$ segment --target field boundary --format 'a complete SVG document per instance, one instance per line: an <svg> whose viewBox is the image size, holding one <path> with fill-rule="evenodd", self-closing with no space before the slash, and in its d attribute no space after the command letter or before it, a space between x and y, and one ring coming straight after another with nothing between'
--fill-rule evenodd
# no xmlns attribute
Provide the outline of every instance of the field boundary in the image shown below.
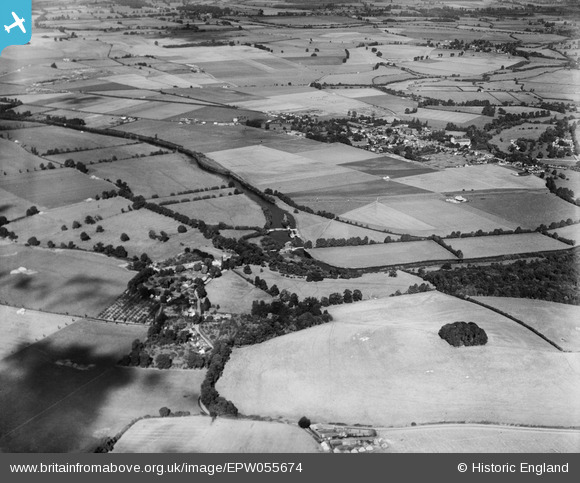
<svg viewBox="0 0 580 483"><path fill-rule="evenodd" d="M565 350L563 348L536 329L527 324L508 313L504 312L501 310L474 299L468 296L465 300L485 308L499 314L512 320L535 334L550 344L558 350L562 352L574 352Z"/></svg>

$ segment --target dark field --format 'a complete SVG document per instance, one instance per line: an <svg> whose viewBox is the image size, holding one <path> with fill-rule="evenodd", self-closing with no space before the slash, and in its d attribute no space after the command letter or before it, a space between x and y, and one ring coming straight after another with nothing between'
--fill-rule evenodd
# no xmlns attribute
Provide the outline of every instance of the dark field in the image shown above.
<svg viewBox="0 0 580 483"><path fill-rule="evenodd" d="M385 156L385 157L347 163L341 165L369 174L379 176L388 176L392 178L402 177L433 172L434 170L427 167Z"/></svg>

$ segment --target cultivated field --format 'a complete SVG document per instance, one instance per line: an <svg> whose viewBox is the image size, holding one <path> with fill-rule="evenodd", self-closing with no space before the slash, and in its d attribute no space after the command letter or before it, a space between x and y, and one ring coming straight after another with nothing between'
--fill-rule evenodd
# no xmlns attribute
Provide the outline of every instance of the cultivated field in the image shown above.
<svg viewBox="0 0 580 483"><path fill-rule="evenodd" d="M452 425L431 425L403 428L383 429L378 432L379 436L383 438L389 446L384 452L391 453L549 453L553 452L564 453L575 453L580 443L580 432L573 430L484 425L466 424Z"/></svg>
<svg viewBox="0 0 580 483"><path fill-rule="evenodd" d="M516 176L516 172L505 168L493 165L479 165L460 168L445 169L434 173L421 174L397 179L398 182L419 188L442 193L461 191L499 189L543 189L545 184L542 180L534 176Z"/></svg>
<svg viewBox="0 0 580 483"><path fill-rule="evenodd" d="M0 362L0 382L5 390L0 393L0 403L3 409L0 418L0 448L6 452L76 452L91 451L106 438L114 435L134 420L145 415L158 415L159 408L166 406L175 411L186 410L198 415L197 400L200 386L205 374L204 370L166 371L116 367L117 361L130 351L132 341L138 338L142 340L146 337L146 327L83 320L67 327L39 342Z"/></svg>
<svg viewBox="0 0 580 483"><path fill-rule="evenodd" d="M415 242L399 242L351 247L316 248L307 251L312 257L330 265L345 268L363 268L396 265L435 260L446 260L455 259L455 256L433 241L417 241Z"/></svg>
<svg viewBox="0 0 580 483"><path fill-rule="evenodd" d="M68 316L35 311L25 310L18 307L13 307L5 305L0 305L0 325L3 335L0 344L0 359L7 357L35 342L44 338L74 322L75 318Z"/></svg>
<svg viewBox="0 0 580 483"><path fill-rule="evenodd" d="M15 143L6 139L0 138L0 174L2 177L7 176L16 175L23 172L32 171L36 169L40 169L40 164L48 164L42 159L33 155Z"/></svg>
<svg viewBox="0 0 580 483"><path fill-rule="evenodd" d="M174 154L160 155L101 164L90 166L90 173L101 178L115 181L119 178L128 183L133 192L149 198L155 194L161 197L182 191L224 185L224 180L218 176L200 169L193 160L182 154L176 153Z"/></svg>
<svg viewBox="0 0 580 483"><path fill-rule="evenodd" d="M572 305L536 300L505 297L478 297L474 299L509 314L538 331L566 351L575 352L580 352L580 307Z"/></svg>
<svg viewBox="0 0 580 483"><path fill-rule="evenodd" d="M228 313L250 313L253 300L263 300L269 303L274 299L265 292L248 282L233 271L225 271L221 277L213 279L206 285L209 301L216 307L219 305L218 311ZM254 277L257 273L251 275Z"/></svg>
<svg viewBox="0 0 580 483"><path fill-rule="evenodd" d="M517 254L569 249L571 246L564 243L538 233L525 233L521 234L459 238L448 239L444 241L456 250L461 250L465 258L479 258L499 256L511 254Z"/></svg>
<svg viewBox="0 0 580 483"><path fill-rule="evenodd" d="M318 453L320 447L307 432L293 425L276 422L245 420L236 420L219 418L215 421L208 417L197 416L182 418L160 418L141 420L131 427L115 445L114 453L266 453Z"/></svg>
<svg viewBox="0 0 580 483"><path fill-rule="evenodd" d="M580 416L575 409L580 392L578 354L563 354L542 339L516 323L484 308L435 292L340 305L332 308L333 322L278 338L250 347L235 349L216 388L225 397L234 401L241 413L277 417L299 418L306 413L313 422L339 422L386 426L458 421L565 426L578 425ZM436 334L443 324L459 320L475 322L487 332L489 340L486 346L454 348Z"/></svg>
<svg viewBox="0 0 580 483"><path fill-rule="evenodd" d="M136 274L121 267L123 263L118 260L104 256L80 251L36 249L15 245L1 245L0 250L0 283L0 299L8 305L52 312L94 316L115 300L117 296L125 290L127 282Z"/></svg>
<svg viewBox="0 0 580 483"><path fill-rule="evenodd" d="M363 300L382 298L389 296L397 291L405 292L411 285L425 283L420 278L399 270L396 277L389 277L385 272L364 274L360 277L349 279L326 279L316 282L307 282L304 277L286 276L267 268L252 265L252 277L258 276L265 281L270 288L275 284L281 292L284 288L291 293L296 293L301 300L311 296L318 298L327 297L334 292L342 294L347 289L352 291L357 289L362 292ZM249 277L238 268L237 272L244 277Z"/></svg>
<svg viewBox="0 0 580 483"><path fill-rule="evenodd" d="M96 163L101 160L105 160L110 161L114 158L120 160L145 156L149 156L151 153L159 151L161 149L150 144L140 143L132 143L126 145L81 151L70 153L64 153L47 157L50 159L63 165L67 159L72 159L76 162L82 162L88 166L92 163ZM168 150L162 150L167 154Z"/></svg>
<svg viewBox="0 0 580 483"><path fill-rule="evenodd" d="M511 223L521 227L535 229L541 224L548 226L551 222L565 220L569 218L575 221L580 219L580 208L564 201L556 196L547 192L533 191L528 192L508 191L509 192L467 194L463 195L468 201L467 206L504 219Z"/></svg>
<svg viewBox="0 0 580 483"><path fill-rule="evenodd" d="M61 168L53 170L39 171L19 175L7 176L0 179L0 189L5 190L15 196L29 201L29 206L34 205L40 208L52 208L79 202L89 198L93 198L105 191L109 191L115 188L112 184L98 179L94 179L72 168ZM20 213L21 217L25 214L26 208Z"/></svg>
<svg viewBox="0 0 580 483"><path fill-rule="evenodd" d="M576 224L548 231L551 233L556 233L560 236L565 238L570 239L575 241L575 246L578 246L580 243L580 224Z"/></svg>
<svg viewBox="0 0 580 483"><path fill-rule="evenodd" d="M266 222L266 219L260 206L244 194L226 196L204 200L194 201L170 205L168 207L176 212L184 214L192 218L201 219L210 224L217 224L222 221L231 226L250 226L263 227ZM197 196L193 193L192 197ZM201 192L199 196L204 195Z"/></svg>

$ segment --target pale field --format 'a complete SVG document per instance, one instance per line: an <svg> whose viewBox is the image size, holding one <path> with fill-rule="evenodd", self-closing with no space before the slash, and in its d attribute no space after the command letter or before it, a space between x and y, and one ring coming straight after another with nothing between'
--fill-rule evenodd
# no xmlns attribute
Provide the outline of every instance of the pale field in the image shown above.
<svg viewBox="0 0 580 483"><path fill-rule="evenodd" d="M334 93L334 90L329 91L325 91L313 89L310 93L292 94L282 94L262 100L256 100L244 101L237 103L238 107L266 112L307 113L321 115L346 116L349 111L354 110L361 114L370 115L373 109L368 105L356 99L350 99ZM375 107L374 112L378 115L388 115L388 113L382 113L380 108Z"/></svg>
<svg viewBox="0 0 580 483"><path fill-rule="evenodd" d="M480 258L506 255L568 249L571 247L559 241L543 235L539 233L525 233L521 234L461 238L446 239L446 243L456 250L461 250L465 258Z"/></svg>
<svg viewBox="0 0 580 483"><path fill-rule="evenodd" d="M367 51L364 47L354 49L350 49L350 57L346 64L361 64L365 63L373 65L378 62L391 61L412 61L414 57L430 55L434 49L426 46L404 45L387 44L375 46L378 52L382 52L382 57L378 57L376 53L372 53L370 47Z"/></svg>
<svg viewBox="0 0 580 483"><path fill-rule="evenodd" d="M320 447L307 432L293 425L277 422L219 418L213 421L210 417L193 416L182 418L160 418L141 420L131 427L115 445L113 453L281 453L315 453L320 451Z"/></svg>
<svg viewBox="0 0 580 483"><path fill-rule="evenodd" d="M281 337L250 347L235 349L216 387L221 395L234 401L241 413L275 417L299 418L306 413L313 422L336 422L387 426L456 421L561 426L578 426L580 413L575 410L580 393L580 360L577 354L562 353L524 327L485 308L436 292L429 292L331 307L333 322ZM454 348L437 335L440 326L457 320L474 321L487 332L488 342L486 346Z"/></svg>
<svg viewBox="0 0 580 483"><path fill-rule="evenodd" d="M0 305L0 326L2 330L2 338L0 342L0 359L7 357L29 345L48 336L75 321L73 317L57 314L27 310L23 310L18 307Z"/></svg>
<svg viewBox="0 0 580 483"><path fill-rule="evenodd" d="M218 312L231 313L250 313L252 308L252 302L255 300L263 300L268 304L274 299L265 292L251 284L234 272L229 270L223 272L222 276L211 280L206 286L208 297L212 305L219 305ZM255 277L258 273L253 273L251 277Z"/></svg>
<svg viewBox="0 0 580 483"><path fill-rule="evenodd" d="M384 452L391 453L565 453L576 453L580 444L580 433L576 430L571 430L501 426L463 424L453 425L420 426L404 428L382 429L378 431L379 436L383 438L389 446Z"/></svg>
<svg viewBox="0 0 580 483"><path fill-rule="evenodd" d="M488 72L492 72L500 69L503 64L506 68L518 62L518 58L513 58L509 59L505 56L495 55L469 54L462 56L448 57L446 51L443 58L434 57L433 53L430 59L426 61L407 62L403 65L413 71L428 75L450 75L458 73L463 76L474 75L480 75Z"/></svg>
<svg viewBox="0 0 580 483"><path fill-rule="evenodd" d="M93 95L74 95L70 97L59 98L52 102L48 103L42 103L46 106L58 109L70 109L82 111L86 111L103 114L121 110L125 110L135 106L147 104L147 100L129 99L123 99L97 96Z"/></svg>
<svg viewBox="0 0 580 483"><path fill-rule="evenodd" d="M205 370L162 370L118 367L116 362L130 351L133 340L146 338L147 327L83 320L65 328L0 363L0 379L4 388L10 388L0 394L3 411L0 417L0 448L6 452L90 452L106 437L114 436L137 418L147 415L157 416L159 408L166 406L175 411L189 411L193 414L199 414L197 403L199 388L205 376Z"/></svg>
<svg viewBox="0 0 580 483"><path fill-rule="evenodd" d="M381 156L377 154L340 143L323 144L320 149L316 149L309 151L304 151L300 152L300 156L308 158L314 161L332 165L339 164L343 164L357 161L361 161L371 159L380 158Z"/></svg>
<svg viewBox="0 0 580 483"><path fill-rule="evenodd" d="M482 116L479 114L474 114L462 112L452 112L444 110L419 108L416 113L410 114L406 117L413 118L418 118L422 120L427 120L428 122L435 121L439 121L447 123L452 122L458 124L473 124L473 121L478 120ZM491 118L488 119L491 123Z"/></svg>
<svg viewBox="0 0 580 483"><path fill-rule="evenodd" d="M459 168L453 168L431 173L396 179L398 182L419 188L441 193L461 191L497 189L543 189L545 185L544 181L534 176L519 177L515 175L515 171L498 166L490 165L478 165Z"/></svg>
<svg viewBox="0 0 580 483"><path fill-rule="evenodd" d="M260 145L207 153L208 156L226 168L242 176L252 183L264 188L270 188L285 192L294 191L298 189L304 189L305 183L312 184L314 179L314 188L337 185L337 180L329 177L334 176L343 180L342 184L373 179L374 177L345 168L314 160L301 154L293 154ZM309 156L319 156L317 149Z"/></svg>
<svg viewBox="0 0 580 483"><path fill-rule="evenodd" d="M503 297L478 297L474 299L509 314L533 328L561 347L564 351L575 352L580 352L580 306L538 300Z"/></svg>
<svg viewBox="0 0 580 483"><path fill-rule="evenodd" d="M13 244L0 245L0 257L2 261L0 272L0 279L2 286L0 290L0 297L4 303L10 305L53 312L95 316L114 301L126 288L126 284L136 274L121 267L125 264L118 260L101 255L69 250L51 250L24 247ZM10 273L23 268L19 273Z"/></svg>
<svg viewBox="0 0 580 483"><path fill-rule="evenodd" d="M332 73L325 75L318 80L321 84L326 83L330 85L345 84L379 84L394 80L413 77L413 75L392 66L380 66L375 70L370 66L357 66L353 66L352 72L348 72ZM377 63L381 60L377 58Z"/></svg>
<svg viewBox="0 0 580 483"><path fill-rule="evenodd" d="M186 215L191 218L200 219L207 223L216 225L220 222L224 222L229 225L234 226L251 226L262 227L266 224L266 219L260 206L244 194L239 195L225 196L203 200L181 203L167 206L174 211ZM210 190L207 194L213 194Z"/></svg>
<svg viewBox="0 0 580 483"><path fill-rule="evenodd" d="M48 164L45 160L34 155L25 150L18 144L8 140L0 138L0 171L3 176L17 175L20 172L32 171L39 168L41 163Z"/></svg>
<svg viewBox="0 0 580 483"><path fill-rule="evenodd" d="M565 238L570 239L575 241L575 247L580 245L580 224L576 224L560 228L555 229L548 232L551 233L556 233L560 236Z"/></svg>
<svg viewBox="0 0 580 483"><path fill-rule="evenodd" d="M10 192L0 188L0 196L2 203L0 206L0 214L9 220L18 218L24 216L27 210L32 204L30 201L20 197ZM37 205L37 209L42 209L42 205Z"/></svg>
<svg viewBox="0 0 580 483"><path fill-rule="evenodd" d="M376 273L367 273L358 278L344 279L326 279L316 282L307 282L305 277L285 276L266 267L251 265L253 273L249 277L259 276L267 282L269 288L275 284L281 292L284 288L291 293L296 293L301 300L307 297L315 297L320 299L336 292L342 294L347 289L352 291L357 289L362 292L363 300L386 298L398 290L404 293L411 285L424 283L423 279L399 270L397 272L397 277L391 277L382 272ZM248 277L242 270L236 270L242 277Z"/></svg>
<svg viewBox="0 0 580 483"><path fill-rule="evenodd" d="M98 177L115 181L119 178L128 183L133 192L149 198L156 193L161 197L182 191L222 185L225 181L218 176L200 169L195 162L179 152L165 155L158 155L149 157L119 161L111 163L103 163L90 166L90 172ZM191 196L202 196L202 192Z"/></svg>
<svg viewBox="0 0 580 483"><path fill-rule="evenodd" d="M307 251L314 258L332 266L347 268L364 268L386 266L434 260L452 260L456 257L433 241L416 241L412 242L399 242L361 246L345 247L315 248Z"/></svg>
<svg viewBox="0 0 580 483"><path fill-rule="evenodd" d="M445 235L457 230L463 232L476 231L480 229L487 231L497 228L508 229L515 229L517 225L500 217L475 208L466 203L459 204L449 203L440 198L421 196L401 196L375 202L342 214L341 217L371 226L381 227L397 233L406 233L419 236L427 236L432 234Z"/></svg>
<svg viewBox="0 0 580 483"><path fill-rule="evenodd" d="M159 120L182 116L185 114L200 108L202 106L193 106L189 103L162 102L150 101L146 101L145 104L126 109L119 109L112 112L118 115L123 115L140 118L151 119L157 119Z"/></svg>

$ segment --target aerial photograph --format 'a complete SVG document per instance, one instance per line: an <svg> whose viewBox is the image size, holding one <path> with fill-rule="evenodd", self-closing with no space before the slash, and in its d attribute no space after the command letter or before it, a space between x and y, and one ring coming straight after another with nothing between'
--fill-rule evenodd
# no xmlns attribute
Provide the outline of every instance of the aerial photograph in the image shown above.
<svg viewBox="0 0 580 483"><path fill-rule="evenodd" d="M27 14L13 0L0 7L0 89L0 453L580 453L580 4L579 0L35 0ZM9 45L24 35L23 45Z"/></svg>

